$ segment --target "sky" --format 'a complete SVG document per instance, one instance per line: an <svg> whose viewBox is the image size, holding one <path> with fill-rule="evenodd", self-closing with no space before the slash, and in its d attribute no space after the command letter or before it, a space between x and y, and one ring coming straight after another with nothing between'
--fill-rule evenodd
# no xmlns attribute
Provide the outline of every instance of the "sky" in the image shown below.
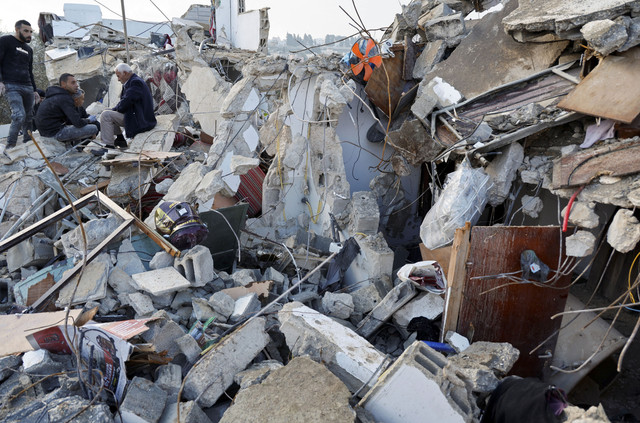
<svg viewBox="0 0 640 423"><path fill-rule="evenodd" d="M352 0L326 0L320 1L298 0L245 0L247 10L270 7L269 14L271 27L270 36L284 37L287 32L301 35L307 33L311 34L314 38L320 38L327 34L344 35L352 35L357 31L348 24L353 21L338 7L342 6L353 18L358 19L355 13ZM50 12L63 16L63 5L67 2L72 3L97 4L101 6L103 18L118 18L119 16L109 10L121 13L121 0L78 0L74 1L54 0L2 0L2 12L0 16L0 30L11 33L16 20L25 19L30 22L36 31L39 12ZM177 0L124 0L126 18L147 21L167 21L159 9L170 18L181 16L188 8L190 4L211 4L208 0L189 2ZM354 0L361 18L369 30L386 26L392 24L395 14L401 12L401 4L407 4L410 0Z"/></svg>

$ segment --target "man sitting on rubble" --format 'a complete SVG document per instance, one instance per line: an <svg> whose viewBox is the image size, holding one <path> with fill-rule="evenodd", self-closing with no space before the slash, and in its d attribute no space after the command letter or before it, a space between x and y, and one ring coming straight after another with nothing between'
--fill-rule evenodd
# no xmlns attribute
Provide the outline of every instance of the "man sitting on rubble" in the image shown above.
<svg viewBox="0 0 640 423"><path fill-rule="evenodd" d="M46 97L40 106L36 115L36 125L41 136L48 137L52 137L61 142L69 142L73 144L84 139L94 137L98 132L98 127L92 123L96 121L96 117L90 117L87 119L82 118L75 106L72 96L76 94L79 88L78 83L74 76L65 72L59 79L59 86L51 86L46 91Z"/></svg>
<svg viewBox="0 0 640 423"><path fill-rule="evenodd" d="M130 66L124 63L120 63L115 67L115 72L118 79L123 85L120 101L112 110L104 110L100 116L101 132L101 139L106 147L127 147L127 143L121 132L121 126L125 129L126 137L131 138L140 133L153 129L157 123L154 113L153 99L150 91L144 80L134 73Z"/></svg>

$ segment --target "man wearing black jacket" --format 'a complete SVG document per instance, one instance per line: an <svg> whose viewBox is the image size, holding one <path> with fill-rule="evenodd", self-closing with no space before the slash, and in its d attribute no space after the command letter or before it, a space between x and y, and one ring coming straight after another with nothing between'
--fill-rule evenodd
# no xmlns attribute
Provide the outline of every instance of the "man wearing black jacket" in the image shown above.
<svg viewBox="0 0 640 423"><path fill-rule="evenodd" d="M136 135L154 128L157 122L154 113L153 99L150 91L144 80L134 73L130 66L124 63L116 65L115 71L117 78L123 85L120 101L112 110L104 110L100 116L101 132L101 140L107 146L113 146L126 147L127 145L120 128L124 127L127 137L132 138Z"/></svg>
<svg viewBox="0 0 640 423"><path fill-rule="evenodd" d="M15 147L20 130L23 131L24 143L30 140L28 132L31 128L33 112L34 100L39 99L33 74L33 52L28 44L31 40L32 30L30 23L25 20L18 20L15 25L15 34L0 37L0 95L6 92L6 96L11 110L11 123L7 143L7 148Z"/></svg>
<svg viewBox="0 0 640 423"><path fill-rule="evenodd" d="M73 75L66 73L61 75L59 80L60 86L51 86L46 91L46 97L40 106L36 115L36 125L41 135L47 137L54 137L61 142L71 142L78 141L95 136L98 132L97 126L92 124L89 119L83 119L75 106L72 96L78 92L78 83Z"/></svg>

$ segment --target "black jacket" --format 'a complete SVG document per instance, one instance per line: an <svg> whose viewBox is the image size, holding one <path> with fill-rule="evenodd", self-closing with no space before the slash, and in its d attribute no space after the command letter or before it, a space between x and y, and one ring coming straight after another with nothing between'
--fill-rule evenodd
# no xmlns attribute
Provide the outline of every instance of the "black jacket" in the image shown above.
<svg viewBox="0 0 640 423"><path fill-rule="evenodd" d="M42 136L49 137L53 137L66 125L71 124L78 128L83 127L88 124L88 120L82 118L75 107L74 102L70 93L64 89L58 86L51 86L46 91L46 98L40 105L35 118L36 126Z"/></svg>
<svg viewBox="0 0 640 423"><path fill-rule="evenodd" d="M147 131L154 128L157 122L154 113L153 99L150 91L144 80L134 73L124 85L122 91L120 100L113 110L124 114L124 124L127 137L132 138L139 133Z"/></svg>
<svg viewBox="0 0 640 423"><path fill-rule="evenodd" d="M36 86L32 70L33 60L33 51L29 45L19 40L13 35L0 36L0 82L7 83L7 82L25 85L31 85L35 92Z"/></svg>

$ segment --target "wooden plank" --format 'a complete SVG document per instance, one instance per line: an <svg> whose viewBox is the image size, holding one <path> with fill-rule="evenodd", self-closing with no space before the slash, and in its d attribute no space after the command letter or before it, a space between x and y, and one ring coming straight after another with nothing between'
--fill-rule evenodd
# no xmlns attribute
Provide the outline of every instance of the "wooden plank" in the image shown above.
<svg viewBox="0 0 640 423"><path fill-rule="evenodd" d="M471 226L469 222L466 222L464 227L456 229L453 242L447 274L447 280L448 284L446 296L446 305L443 328L441 335L441 342L448 330L457 331L459 313L461 306L463 289L466 277L466 264L469 252L470 242Z"/></svg>
<svg viewBox="0 0 640 423"><path fill-rule="evenodd" d="M640 161L636 160L640 152L640 141L621 141L614 143L577 152L554 161L552 183L553 189L562 188L587 184L595 177L599 175L622 176L633 174L640 172Z"/></svg>
<svg viewBox="0 0 640 423"><path fill-rule="evenodd" d="M638 81L640 77L640 60L632 57L608 56L602 60L598 66L587 75L582 82L557 105L559 107L589 115L611 119L630 124L640 113L640 85Z"/></svg>
<svg viewBox="0 0 640 423"><path fill-rule="evenodd" d="M554 352L556 337L551 337L536 354L528 354L559 328L560 319L550 320L551 316L564 310L568 289L558 289L570 285L571 275L559 277L552 287L537 286L531 283L519 283L507 285L510 281L504 277L496 277L500 274L521 270L520 257L522 251L529 249L534 251L540 259L552 269L549 276L553 276L553 269L557 268L560 254L560 228L551 226L545 227L476 227L472 229L466 281L464 286L458 324L458 333L472 337L472 341L508 342L520 350L520 356L511 373L523 376L543 377L542 371L550 358L538 357L548 351ZM566 259L562 252L561 260Z"/></svg>
<svg viewBox="0 0 640 423"><path fill-rule="evenodd" d="M86 195L93 192L97 190L100 190L105 188L109 185L110 181L110 179L106 180L98 183L97 186L91 186L83 188L79 191L82 196Z"/></svg>

